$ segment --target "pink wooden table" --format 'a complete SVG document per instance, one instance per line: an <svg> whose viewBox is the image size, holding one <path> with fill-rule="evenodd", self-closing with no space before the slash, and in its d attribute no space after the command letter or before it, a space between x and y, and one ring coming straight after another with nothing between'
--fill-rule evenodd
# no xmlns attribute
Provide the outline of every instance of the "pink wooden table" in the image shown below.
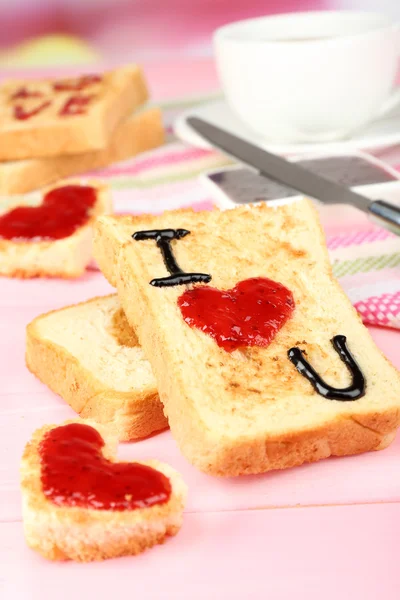
<svg viewBox="0 0 400 600"><path fill-rule="evenodd" d="M23 448L33 430L45 423L60 422L73 416L72 410L36 380L26 369L24 363L24 337L26 324L39 313L109 292L110 288L100 273L89 271L85 277L75 282L51 281L19 281L4 279L0 281L0 354L1 374L0 407L0 599L39 600L82 598L107 599L117 594L142 599L270 599L347 600L398 600L400 592L398 569L400 538L400 436L386 451L339 459L333 459L287 471L260 476L226 480L214 479L198 472L184 460L168 431L139 443L120 445L120 457L159 457L180 470L189 485L190 493L182 532L175 538L141 556L86 565L49 563L26 548L22 534L18 466ZM200 61L197 71L187 65L152 65L148 70L157 96L175 96L184 93L200 94L216 88L216 81L209 64ZM372 335L389 358L400 368L399 333L372 327ZM343 227L343 215L339 214L325 223L329 233ZM171 83L177 81L176 87L171 94Z"/></svg>

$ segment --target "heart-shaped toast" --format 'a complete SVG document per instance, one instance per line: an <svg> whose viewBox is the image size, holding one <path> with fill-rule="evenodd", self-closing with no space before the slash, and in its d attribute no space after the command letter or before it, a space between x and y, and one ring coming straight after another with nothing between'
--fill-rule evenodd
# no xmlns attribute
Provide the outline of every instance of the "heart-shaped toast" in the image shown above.
<svg viewBox="0 0 400 600"><path fill-rule="evenodd" d="M38 206L19 206L1 216L0 221L0 238L11 240L53 240L65 238L71 235L89 220L91 210L95 205L97 197L96 191L93 187L81 185L65 185L51 189L44 195L43 202Z"/></svg>
<svg viewBox="0 0 400 600"><path fill-rule="evenodd" d="M267 278L259 277L242 281L231 289L222 291L209 286L198 286L184 292L178 299L178 303L185 321L188 325L199 329L214 338L219 346L230 352L238 348L246 346L268 346L282 327L290 317L295 307L292 293L283 285Z"/></svg>
<svg viewBox="0 0 400 600"><path fill-rule="evenodd" d="M21 484L23 500L23 518L25 535L28 545L46 557L55 560L68 559L88 561L138 553L164 540L179 531L182 521L187 489L179 474L169 466L156 460L141 462L119 462L115 459L117 446L117 437L106 427L89 420L80 419L59 425L46 426L35 432L31 441L26 447L21 464Z"/></svg>
<svg viewBox="0 0 400 600"><path fill-rule="evenodd" d="M67 180L33 194L29 194L14 198L7 198L0 209L0 275L25 278L36 277L54 277L73 278L80 277L85 271L92 258L92 227L98 215L112 211L112 199L107 187L98 180Z"/></svg>

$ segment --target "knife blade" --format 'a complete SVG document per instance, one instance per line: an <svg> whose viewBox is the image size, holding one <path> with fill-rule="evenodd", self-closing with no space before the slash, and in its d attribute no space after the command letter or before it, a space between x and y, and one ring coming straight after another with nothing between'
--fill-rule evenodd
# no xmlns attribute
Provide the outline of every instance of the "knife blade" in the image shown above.
<svg viewBox="0 0 400 600"><path fill-rule="evenodd" d="M302 193L328 204L334 204L341 203L351 205L365 212L377 220L383 226L400 235L400 208L393 204L380 200L372 201L368 198L352 190L310 171L299 165L267 151L214 125L196 117L188 117L186 123L214 146L249 167L263 175L297 190Z"/></svg>

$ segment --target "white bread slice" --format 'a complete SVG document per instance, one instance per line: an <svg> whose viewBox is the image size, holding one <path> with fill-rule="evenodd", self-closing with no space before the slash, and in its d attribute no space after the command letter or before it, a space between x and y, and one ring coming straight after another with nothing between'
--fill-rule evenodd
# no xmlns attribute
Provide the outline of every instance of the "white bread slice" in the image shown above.
<svg viewBox="0 0 400 600"><path fill-rule="evenodd" d="M163 543L167 537L175 535L181 527L187 488L179 474L169 466L156 460L136 461L148 465L161 472L168 477L172 486L171 496L166 503L133 510L113 511L56 505L43 494L41 479L41 461L39 446L46 433L59 425L46 425L34 433L24 452L21 464L21 479L23 522L25 537L28 545L45 557L52 560L72 560L84 562L140 553L156 544ZM80 420L76 422L91 426L99 432L105 443L103 454L109 461L116 462L117 439L107 428L89 420ZM64 425L76 421L67 421Z"/></svg>
<svg viewBox="0 0 400 600"><path fill-rule="evenodd" d="M30 371L64 399L80 416L104 424L121 441L143 438L168 426L158 394L154 377L133 330L129 325L119 303L117 295L96 298L37 317L27 326L26 363Z"/></svg>
<svg viewBox="0 0 400 600"><path fill-rule="evenodd" d="M33 80L7 80L0 86L0 161L71 154L76 154L106 147L116 126L146 100L148 96L146 85L141 69L135 64L104 73L101 81L93 83L81 91L54 91L53 84L59 79ZM68 98L78 95L91 98L83 114L59 115ZM17 120L14 115L15 105L21 106L26 112L33 111L44 102L50 102L49 106L25 120ZM22 89L41 94L40 97L13 99L14 95Z"/></svg>
<svg viewBox="0 0 400 600"><path fill-rule="evenodd" d="M239 207L225 212L216 210L209 212L176 211L157 216L121 217L101 217L96 224L94 250L99 265L110 282L117 287L120 300L129 322L135 329L146 356L152 367L171 430L182 452L193 465L210 474L230 476L286 468L335 455L353 454L386 447L393 439L400 420L400 376L376 347L370 335L333 276L323 235L315 209L310 201L303 199L280 207L266 205ZM151 279L168 275L159 249L154 241L135 241L130 237L136 231L160 228L187 228L191 234L171 244L178 264L185 270L212 274L211 286L225 290L250 277L265 277L281 283L293 292L296 309L268 347L247 347L228 353L204 332L188 327L176 302L187 286L160 288L149 285ZM294 346L305 350L310 363L328 384L342 389L351 383L350 374L329 341L338 333L347 336L348 346L366 378L366 394L356 401L344 402L326 399L319 395L288 359L288 350Z"/></svg>
<svg viewBox="0 0 400 600"><path fill-rule="evenodd" d="M98 180L69 180L60 182L36 193L25 196L2 198L0 204L0 216L19 206L37 206L41 204L47 191L67 185L85 185L93 187L97 194L97 200L88 221L71 235L62 239L35 241L17 241L0 238L0 275L19 278L46 277L77 278L83 274L92 257L92 229L97 216L105 213L112 212L112 202L111 195L107 187Z"/></svg>
<svg viewBox="0 0 400 600"><path fill-rule="evenodd" d="M37 189L61 178L82 173L124 160L163 144L165 137L161 112L157 107L138 112L119 125L114 133L108 146L104 149L78 154L4 162L0 162L0 194L20 194Z"/></svg>

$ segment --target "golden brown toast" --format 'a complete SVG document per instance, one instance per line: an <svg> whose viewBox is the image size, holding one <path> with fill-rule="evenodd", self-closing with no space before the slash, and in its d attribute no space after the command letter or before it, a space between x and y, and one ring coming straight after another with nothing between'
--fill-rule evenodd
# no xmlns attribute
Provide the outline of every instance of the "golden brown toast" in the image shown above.
<svg viewBox="0 0 400 600"><path fill-rule="evenodd" d="M149 363L145 358L134 331L127 322L116 295L92 299L76 305L63 308L35 318L27 327L26 363L30 371L59 395L83 418L88 418L105 425L121 441L142 438L169 426L163 412L163 407L159 399L155 380Z"/></svg>
<svg viewBox="0 0 400 600"><path fill-rule="evenodd" d="M170 498L162 504L128 510L118 510L96 509L79 506L68 506L56 504L44 494L41 478L41 461L40 446L47 433L59 425L46 425L34 433L24 452L21 465L21 482L23 509L23 521L25 537L28 545L45 557L52 560L65 560L70 559L84 562L137 554L156 544L162 543L169 536L175 535L181 527L187 489L180 475L169 466L156 460L142 461L138 464L147 465L162 473L169 479L172 488ZM117 438L109 432L108 428L97 424L89 420L67 421L64 425L75 423L88 425L99 432L105 443L102 453L105 458L116 463Z"/></svg>
<svg viewBox="0 0 400 600"><path fill-rule="evenodd" d="M70 79L24 80L6 80L0 87L0 161L6 161L30 158L75 154L101 149L107 146L116 127L148 98L148 93L141 69L135 65L119 68L101 75L83 76Z"/></svg>
<svg viewBox="0 0 400 600"><path fill-rule="evenodd" d="M172 433L183 453L191 463L207 473L228 476L286 468L328 457L359 453L386 447L394 437L400 421L399 374L376 347L369 333L332 274L324 238L315 209L310 201L303 199L277 208L265 204L211 212L174 211L158 216L124 217L99 217L95 231L94 252L102 271L117 290L128 321L135 329L146 356L151 364ZM177 302L185 290L199 287L203 284L169 287L150 286L151 280L169 275L159 248L154 240L134 241L131 235L138 231L169 228L190 230L190 234L170 244L177 263L184 271L211 274L210 286L227 291L243 280L260 277L278 282L292 292L295 304L294 312L267 347L243 347L230 353L219 346L209 334L187 325ZM316 391L309 379L300 374L287 353L295 347L327 384L338 389L351 385L352 377L330 342L337 335L346 335L349 351L358 364L365 379L365 394L353 401L330 400Z"/></svg>

